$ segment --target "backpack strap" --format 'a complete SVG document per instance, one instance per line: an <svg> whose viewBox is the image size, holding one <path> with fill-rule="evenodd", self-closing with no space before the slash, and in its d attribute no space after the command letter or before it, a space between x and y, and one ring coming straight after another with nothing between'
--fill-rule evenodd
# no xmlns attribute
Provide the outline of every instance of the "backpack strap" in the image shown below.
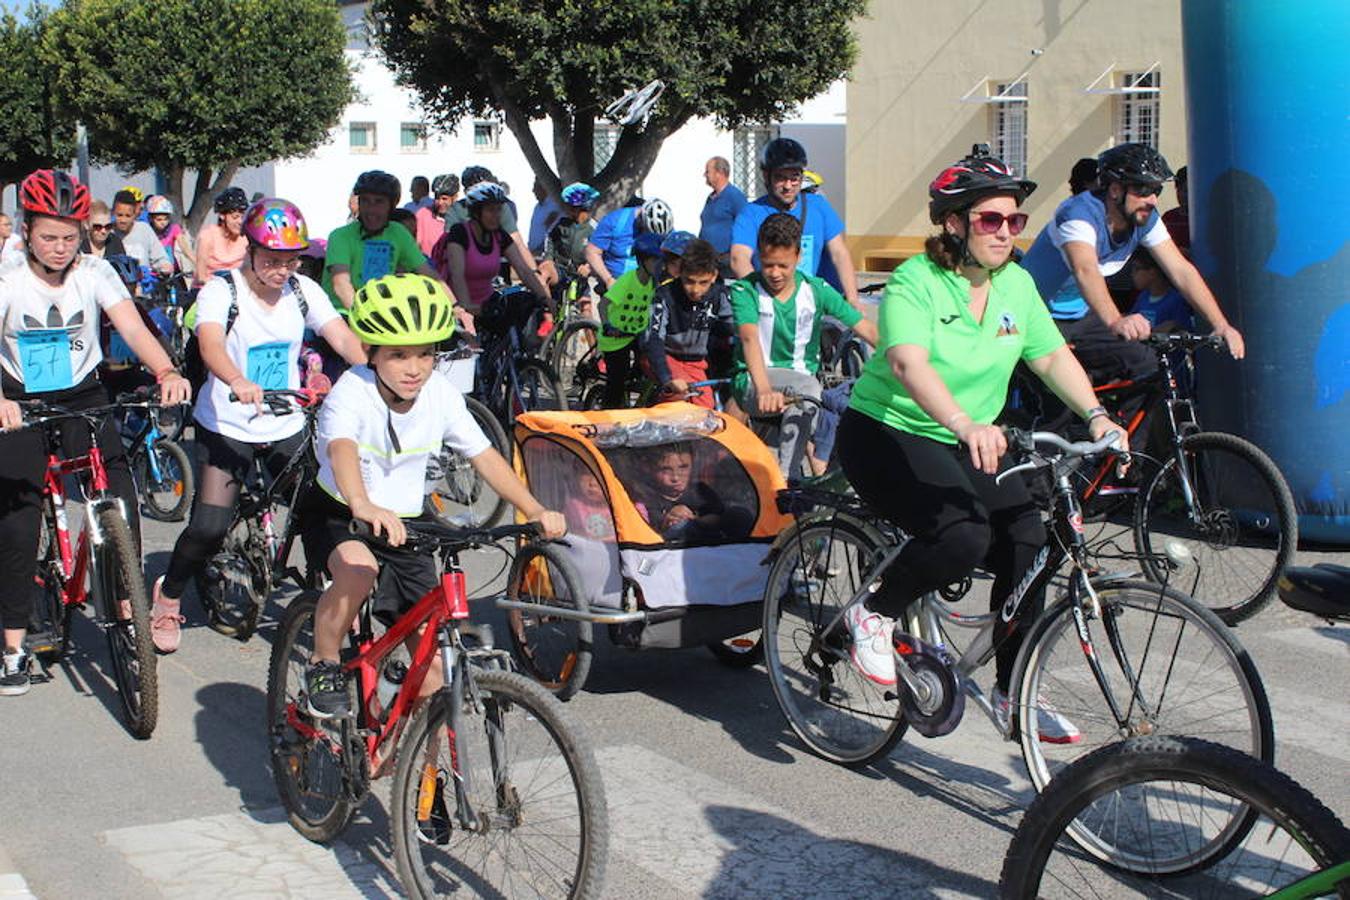
<svg viewBox="0 0 1350 900"><path fill-rule="evenodd" d="M239 310L238 303L238 293L237 286L233 278L232 269L218 274L218 277L223 278L229 289L231 301L227 316L227 321L225 327L225 333L228 335L238 315Z"/></svg>
<svg viewBox="0 0 1350 900"><path fill-rule="evenodd" d="M297 300L304 319L308 321L309 309L308 304L297 276L293 274L288 279L288 284Z"/></svg>

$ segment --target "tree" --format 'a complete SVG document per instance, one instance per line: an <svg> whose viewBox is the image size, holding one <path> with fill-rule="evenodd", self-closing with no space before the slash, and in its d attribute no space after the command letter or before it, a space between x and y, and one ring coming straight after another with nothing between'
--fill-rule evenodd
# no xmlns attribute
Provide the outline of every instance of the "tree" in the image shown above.
<svg viewBox="0 0 1350 900"><path fill-rule="evenodd" d="M92 158L132 172L157 167L167 180L167 196L183 211L185 172L196 170L195 183L185 218L194 230L205 216L215 193L227 186L240 166L305 155L324 142L355 94L345 53L346 33L337 5L330 0L162 0L150 3L115 0L68 0L51 15L45 50L59 100L87 126Z"/></svg>
<svg viewBox="0 0 1350 900"><path fill-rule="evenodd" d="M35 169L67 166L75 153L75 122L56 106L52 93L51 79L45 61L39 52L47 26L45 9L35 5L30 7L23 23L7 10L0 18L0 58L6 61L0 75L0 190L20 180Z"/></svg>
<svg viewBox="0 0 1350 900"><path fill-rule="evenodd" d="M582 178L605 192L602 210L630 197L649 170L666 138L694 116L712 116L726 129L750 121L775 121L849 71L858 51L849 22L865 11L867 0L629 0L603 4L585 0L439 0L373 0L369 11L376 42L400 84L417 92L432 124L451 130L466 116L502 115L541 181L555 193L562 183ZM611 159L596 173L593 146L596 121L610 102L658 77L667 87L646 123L623 128ZM529 128L530 121L551 120L556 172Z"/></svg>

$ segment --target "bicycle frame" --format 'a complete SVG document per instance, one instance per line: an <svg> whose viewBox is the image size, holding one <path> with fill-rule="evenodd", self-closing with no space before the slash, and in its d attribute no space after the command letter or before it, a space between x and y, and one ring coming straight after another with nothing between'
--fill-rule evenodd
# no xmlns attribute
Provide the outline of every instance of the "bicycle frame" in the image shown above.
<svg viewBox="0 0 1350 900"><path fill-rule="evenodd" d="M63 584L61 588L63 602L67 605L81 605L87 602L89 592L86 574L92 574L95 566L93 548L101 544L104 538L97 524L98 512L106 505L114 503L121 507L121 498L106 497L109 485L101 451L97 445L95 429L91 428L91 447L86 455L62 460L49 446L43 486L43 496L47 509L47 518L53 528L52 538L57 546ZM85 525L72 549L68 522L64 479L68 474L88 479L90 490L86 492ZM53 425L56 436L54 441L48 436L49 444L60 444L59 425Z"/></svg>

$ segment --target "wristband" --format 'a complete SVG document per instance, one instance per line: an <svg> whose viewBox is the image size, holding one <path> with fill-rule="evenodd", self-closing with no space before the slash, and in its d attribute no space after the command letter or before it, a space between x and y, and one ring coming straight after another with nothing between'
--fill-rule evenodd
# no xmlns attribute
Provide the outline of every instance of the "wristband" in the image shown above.
<svg viewBox="0 0 1350 900"><path fill-rule="evenodd" d="M1109 413L1104 407L1099 405L1088 410L1083 415L1083 421L1088 424L1094 419L1100 417L1109 417Z"/></svg>

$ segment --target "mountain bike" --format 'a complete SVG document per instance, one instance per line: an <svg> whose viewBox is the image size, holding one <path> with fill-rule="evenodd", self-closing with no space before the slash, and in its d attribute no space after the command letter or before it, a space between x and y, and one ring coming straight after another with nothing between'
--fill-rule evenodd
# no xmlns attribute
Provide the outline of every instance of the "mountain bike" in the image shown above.
<svg viewBox="0 0 1350 900"><path fill-rule="evenodd" d="M540 357L548 362L557 374L569 407L578 407L582 397L582 388L588 377L598 374L597 362L600 358L597 343L601 322L589 316L583 316L580 311L580 301L586 286L583 278L569 278L555 287L557 306L554 316L555 326L540 350ZM580 384L577 377L579 369L582 376Z"/></svg>
<svg viewBox="0 0 1350 900"><path fill-rule="evenodd" d="M507 504L476 471L469 460L447 445L443 445L440 452L429 457L426 479L426 512L453 527L490 527L499 523L506 512ZM472 386L476 352L466 345L438 354L437 369L447 376L462 393L469 414L480 427L492 446L509 462L513 457L513 443L496 417L484 404L468 393ZM464 367L468 367L468 379L462 378Z"/></svg>
<svg viewBox="0 0 1350 900"><path fill-rule="evenodd" d="M1329 896L1350 897L1350 831L1310 792L1268 764L1225 746L1190 738L1154 736L1131 739L1099 749L1061 771L1027 809L1006 854L1000 881L1000 896L1005 899L1122 896L1216 898L1276 896L1288 900ZM1223 835L1223 824L1243 819L1248 827Z"/></svg>
<svg viewBox="0 0 1350 900"><path fill-rule="evenodd" d="M815 754L845 765L862 766L888 753L910 725L928 738L951 732L961 722L968 696L1007 740L1018 740L1032 783L1042 790L1056 770L1090 749L1136 734L1177 733L1209 737L1268 761L1273 758L1274 742L1270 705L1253 661L1214 614L1170 587L1100 570L1083 533L1081 507L1069 475L1079 461L1112 451L1113 434L1096 443L1069 443L1054 433L1009 431L1010 451L1019 462L998 477L1048 466L1055 482L1049 539L998 613L972 613L958 595L927 594L912 604L893 634L898 682L888 687L873 683L852 664L844 611L880 590L882 575L904 547L908 537L876 516L855 497L813 488L791 488L780 494L780 508L799 514L799 521L779 537L772 552L763 616L765 658L774 694L793 731ZM1006 724L972 677L1029 615L1025 599L1047 587L1063 563L1068 563L1067 586L1056 602L1029 623L1010 683ZM1050 744L1041 732L1057 715L1075 724L1079 740ZM969 640L956 640L964 628L976 632Z"/></svg>
<svg viewBox="0 0 1350 900"><path fill-rule="evenodd" d="M314 445L315 425L322 396L310 391L282 390L264 390L262 403L272 415L304 414L306 439L274 477L269 477L262 455L255 455L249 476L241 484L233 518L221 548L194 578L198 595L208 614L208 625L218 633L246 642L256 629L259 616L278 578L290 577L301 590L312 585L315 574L288 565L291 549L299 530L296 512L301 498L317 476L318 466Z"/></svg>
<svg viewBox="0 0 1350 900"><path fill-rule="evenodd" d="M160 416L165 407L154 401L143 391L118 395L116 418L133 476L142 500L145 515L158 521L173 522L182 520L191 506L195 493L195 471L185 450L175 441L165 435L160 428Z"/></svg>
<svg viewBox="0 0 1350 900"><path fill-rule="evenodd" d="M48 454L42 494L42 518L45 540L40 541L37 571L40 630L30 635L29 648L45 661L60 661L69 651L73 611L92 602L109 646L113 672L128 729L136 738L148 738L156 727L158 702L156 658L150 632L150 606L142 576L141 561L122 499L111 493L98 436L103 421L116 407L75 411L36 400L19 401L26 427L41 429ZM84 505L84 524L72 548L65 484L67 476L74 478ZM64 429L87 428L90 448L86 456L62 457Z"/></svg>
<svg viewBox="0 0 1350 900"><path fill-rule="evenodd" d="M309 715L303 686L312 651L317 594L308 591L289 605L278 630L269 666L267 717L273 777L292 826L308 839L325 843L340 834L367 795L372 781L395 771L390 807L396 868L405 891L417 898L459 891L489 896L597 897L601 890L608 845L607 807L597 765L585 733L544 689L509 670L510 654L493 647L490 627L470 625L465 577L457 555L474 547L500 547L503 538L533 540L539 535L532 524L463 531L410 522L409 541L417 550L441 554L441 581L377 638L369 602L363 606L342 658L358 698L353 717L318 720ZM425 678L437 658L448 677L441 690L419 701ZM549 544L532 543L526 548L567 565ZM405 664L404 640L421 635Z"/></svg>

